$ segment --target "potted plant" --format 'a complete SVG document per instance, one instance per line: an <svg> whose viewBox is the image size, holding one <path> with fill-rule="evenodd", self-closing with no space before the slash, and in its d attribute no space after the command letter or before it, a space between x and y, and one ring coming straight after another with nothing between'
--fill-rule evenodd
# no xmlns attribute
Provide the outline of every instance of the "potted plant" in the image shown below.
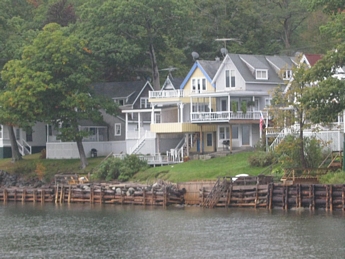
<svg viewBox="0 0 345 259"><path fill-rule="evenodd" d="M246 101L242 101L241 104L241 111L244 113L242 114L246 114L247 110L247 102Z"/></svg>
<svg viewBox="0 0 345 259"><path fill-rule="evenodd" d="M238 103L234 102L232 103L231 104L232 111L235 115L237 112L237 104Z"/></svg>

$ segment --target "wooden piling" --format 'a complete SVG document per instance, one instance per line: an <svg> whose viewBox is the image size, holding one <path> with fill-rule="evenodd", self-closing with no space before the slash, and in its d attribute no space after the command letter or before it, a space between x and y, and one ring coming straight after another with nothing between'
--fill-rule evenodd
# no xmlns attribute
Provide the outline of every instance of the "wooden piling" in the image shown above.
<svg viewBox="0 0 345 259"><path fill-rule="evenodd" d="M4 203L6 203L8 199L8 193L6 187L3 191L3 199Z"/></svg>
<svg viewBox="0 0 345 259"><path fill-rule="evenodd" d="M69 205L71 202L71 194L72 190L71 189L71 185L69 185L68 194L68 198L67 201Z"/></svg>
<svg viewBox="0 0 345 259"><path fill-rule="evenodd" d="M345 211L345 185L343 185L342 188L342 211Z"/></svg>
<svg viewBox="0 0 345 259"><path fill-rule="evenodd" d="M269 183L269 205L268 207L271 211L272 207L273 195L273 190L274 186L272 182L270 185Z"/></svg>
<svg viewBox="0 0 345 259"><path fill-rule="evenodd" d="M45 190L43 189L41 189L41 202L42 204L45 203Z"/></svg>
<svg viewBox="0 0 345 259"><path fill-rule="evenodd" d="M26 199L26 189L24 188L22 192L22 200L21 198L22 203L24 203Z"/></svg>

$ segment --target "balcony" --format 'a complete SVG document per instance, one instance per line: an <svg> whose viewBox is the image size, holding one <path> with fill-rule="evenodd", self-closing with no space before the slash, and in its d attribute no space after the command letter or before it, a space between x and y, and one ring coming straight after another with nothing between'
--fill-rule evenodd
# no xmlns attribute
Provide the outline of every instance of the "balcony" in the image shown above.
<svg viewBox="0 0 345 259"><path fill-rule="evenodd" d="M164 91L149 91L149 99L167 98L178 98L183 97L183 91L181 90L168 90Z"/></svg>
<svg viewBox="0 0 345 259"><path fill-rule="evenodd" d="M217 112L192 112L191 115L191 122L194 123L200 123L221 122L227 122L230 120L258 120L261 118L261 114L265 119L267 116L267 112L253 111L248 111L244 113L240 111L235 113L231 111L230 112L226 111L219 111Z"/></svg>

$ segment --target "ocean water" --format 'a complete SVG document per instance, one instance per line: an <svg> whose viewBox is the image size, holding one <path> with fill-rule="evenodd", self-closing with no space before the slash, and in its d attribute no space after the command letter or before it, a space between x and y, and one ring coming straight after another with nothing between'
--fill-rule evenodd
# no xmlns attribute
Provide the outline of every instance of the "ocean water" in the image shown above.
<svg viewBox="0 0 345 259"><path fill-rule="evenodd" d="M319 211L311 212L307 210L291 211L256 209L228 209L224 208L208 209L197 207L161 207L121 205L60 204L2 203L0 207L0 258L239 258L345 258L345 213Z"/></svg>

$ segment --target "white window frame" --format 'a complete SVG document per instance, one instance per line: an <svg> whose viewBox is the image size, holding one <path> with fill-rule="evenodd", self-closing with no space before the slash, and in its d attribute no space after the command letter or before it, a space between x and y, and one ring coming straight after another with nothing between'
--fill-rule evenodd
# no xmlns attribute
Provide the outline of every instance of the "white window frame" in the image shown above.
<svg viewBox="0 0 345 259"><path fill-rule="evenodd" d="M283 79L286 80L290 80L292 77L292 70L286 70L284 71L283 72Z"/></svg>
<svg viewBox="0 0 345 259"><path fill-rule="evenodd" d="M269 107L271 104L272 98L265 98L265 107Z"/></svg>
<svg viewBox="0 0 345 259"><path fill-rule="evenodd" d="M121 123L115 123L114 126L114 136L121 136Z"/></svg>
<svg viewBox="0 0 345 259"><path fill-rule="evenodd" d="M205 91L207 91L207 85L206 78L192 78L191 81L191 93L201 93Z"/></svg>
<svg viewBox="0 0 345 259"><path fill-rule="evenodd" d="M226 89L233 88L236 86L235 70L225 70L225 87Z"/></svg>
<svg viewBox="0 0 345 259"><path fill-rule="evenodd" d="M219 140L228 140L230 137L230 133L229 126L220 126L219 129Z"/></svg>
<svg viewBox="0 0 345 259"><path fill-rule="evenodd" d="M256 69L256 79L261 80L267 80L268 78L268 70L266 69Z"/></svg>
<svg viewBox="0 0 345 259"><path fill-rule="evenodd" d="M213 145L213 133L206 133L206 146L208 147L212 147ZM210 141L211 142L209 146L209 136L211 136Z"/></svg>
<svg viewBox="0 0 345 259"><path fill-rule="evenodd" d="M141 97L140 100L140 108L147 108L151 107L151 105L149 101L148 97Z"/></svg>

